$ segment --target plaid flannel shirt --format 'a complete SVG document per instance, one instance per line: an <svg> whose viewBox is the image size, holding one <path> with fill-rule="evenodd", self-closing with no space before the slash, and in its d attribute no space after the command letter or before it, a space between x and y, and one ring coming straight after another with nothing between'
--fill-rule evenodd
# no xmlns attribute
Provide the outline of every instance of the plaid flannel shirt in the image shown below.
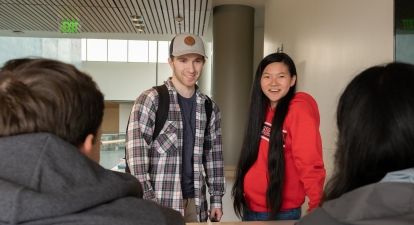
<svg viewBox="0 0 414 225"><path fill-rule="evenodd" d="M142 184L144 191L144 198L153 200L164 206L175 209L184 215L183 199L181 186L183 139L183 125L181 113L177 98L177 93L170 79L165 82L169 91L170 99L168 118L157 138L153 141L152 135L154 130L156 113L158 105L159 96L156 90L152 88L142 93L137 99L131 111L126 140L127 150L126 158L131 172ZM221 129L220 124L221 118L218 106L212 101L213 110L210 121L210 127L205 135L206 119L205 105L206 96L196 88L196 125L194 151L193 157L194 161L194 179L195 203L199 221L207 221L208 215L208 209L206 195L206 183L209 188L211 208L222 208L222 197L225 192L225 184L223 163Z"/></svg>

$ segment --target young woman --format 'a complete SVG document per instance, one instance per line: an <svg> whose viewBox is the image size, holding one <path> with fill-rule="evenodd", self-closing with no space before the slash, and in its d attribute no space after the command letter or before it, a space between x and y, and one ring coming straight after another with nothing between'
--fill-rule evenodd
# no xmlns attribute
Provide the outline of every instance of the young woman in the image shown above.
<svg viewBox="0 0 414 225"><path fill-rule="evenodd" d="M299 219L301 215L301 207L306 195L309 199L309 211L318 206L322 193L325 176L325 171L322 156L322 147L319 129L319 114L316 102L311 96L303 92L295 93L297 77L295 65L292 59L286 53L275 53L267 56L261 61L258 67L252 89L249 118L241 153L236 173L236 178L232 193L234 201L234 208L237 215L245 221L260 220L290 220Z"/></svg>
<svg viewBox="0 0 414 225"><path fill-rule="evenodd" d="M298 224L337 225L365 224L388 225L414 225L414 90L414 65L399 63L391 63L387 65L372 67L362 72L351 81L340 98L337 110L337 125L338 129L337 148L335 155L335 168L334 173L327 185L322 206L303 218Z"/></svg>

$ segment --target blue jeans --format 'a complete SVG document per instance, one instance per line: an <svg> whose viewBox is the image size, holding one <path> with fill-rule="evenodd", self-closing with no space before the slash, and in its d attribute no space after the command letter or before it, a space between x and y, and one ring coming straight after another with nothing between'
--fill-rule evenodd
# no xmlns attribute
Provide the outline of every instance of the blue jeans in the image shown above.
<svg viewBox="0 0 414 225"><path fill-rule="evenodd" d="M277 213L275 217L269 218L270 214L269 212L255 212L248 209L244 210L242 221L257 221L278 220L296 220L300 219L301 215L301 208L294 208L296 209L292 209L285 211L281 211Z"/></svg>

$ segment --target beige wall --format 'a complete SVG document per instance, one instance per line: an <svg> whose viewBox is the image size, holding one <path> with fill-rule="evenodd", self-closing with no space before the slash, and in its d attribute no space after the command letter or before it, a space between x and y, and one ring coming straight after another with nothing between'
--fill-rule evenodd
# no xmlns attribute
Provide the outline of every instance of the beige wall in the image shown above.
<svg viewBox="0 0 414 225"><path fill-rule="evenodd" d="M365 68L376 64L388 62L393 60L393 0L310 0L268 0L265 8L264 55L274 52L283 42L284 51L292 56L298 68L298 90L307 91L315 97L319 105L321 120L321 131L323 142L325 160L329 175L332 169L332 158L335 146L335 138L336 132L335 117L337 101L340 94L352 77Z"/></svg>
<svg viewBox="0 0 414 225"><path fill-rule="evenodd" d="M106 102L105 101L104 118L103 116L102 128L102 132L105 133L118 133L119 131L119 105L118 103Z"/></svg>

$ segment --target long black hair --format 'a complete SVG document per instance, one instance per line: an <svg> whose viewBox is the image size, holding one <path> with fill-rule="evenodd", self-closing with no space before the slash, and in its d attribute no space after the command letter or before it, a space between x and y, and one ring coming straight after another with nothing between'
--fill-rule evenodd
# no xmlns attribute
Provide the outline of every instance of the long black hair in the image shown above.
<svg viewBox="0 0 414 225"><path fill-rule="evenodd" d="M392 63L387 65L372 67L362 72L351 81L340 98L337 110L338 142L335 157L335 171L325 190L324 201L338 198L343 194L365 185L378 182L389 172L414 167L414 65L399 63Z"/></svg>
<svg viewBox="0 0 414 225"><path fill-rule="evenodd" d="M234 209L237 216L242 217L244 209L247 207L244 197L244 177L257 158L259 149L260 138L268 107L270 107L270 102L261 89L261 79L264 69L270 64L276 62L280 62L284 64L288 67L291 76L297 76L294 62L286 53L274 53L267 56L259 63L252 88L248 121L242 148L236 172L236 177L232 192ZM275 113L272 123L270 138L268 158L268 167L269 181L267 189L267 204L273 216L280 211L282 200L283 184L285 171L284 170L285 165L284 160L282 126L288 111L289 104L295 94L296 88L296 82L289 90L287 94L278 102Z"/></svg>

